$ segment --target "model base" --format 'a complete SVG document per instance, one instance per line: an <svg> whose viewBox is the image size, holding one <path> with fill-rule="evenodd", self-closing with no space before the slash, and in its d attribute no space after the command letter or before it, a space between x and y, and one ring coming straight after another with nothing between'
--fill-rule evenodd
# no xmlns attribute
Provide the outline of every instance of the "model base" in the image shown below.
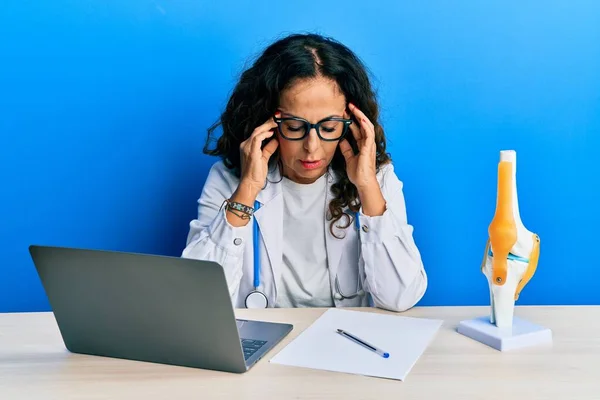
<svg viewBox="0 0 600 400"><path fill-rule="evenodd" d="M512 327L500 328L490 322L489 317L482 317L473 319L460 321L457 332L487 345L500 351L507 351L542 345L548 345L552 343L552 334L551 330L518 318L514 316Z"/></svg>

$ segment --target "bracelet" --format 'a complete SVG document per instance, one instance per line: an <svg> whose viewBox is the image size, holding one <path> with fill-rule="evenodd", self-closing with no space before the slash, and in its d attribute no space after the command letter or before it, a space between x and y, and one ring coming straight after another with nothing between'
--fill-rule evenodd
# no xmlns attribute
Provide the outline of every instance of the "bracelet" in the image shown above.
<svg viewBox="0 0 600 400"><path fill-rule="evenodd" d="M238 217L243 220L250 219L251 217L250 215L243 213L237 211L231 208L227 207L227 209L225 209Z"/></svg>
<svg viewBox="0 0 600 400"><path fill-rule="evenodd" d="M240 203L229 201L231 200L227 199L222 203L227 205L226 210L231 212L235 215L243 219L250 219L254 212L254 208L245 205Z"/></svg>
<svg viewBox="0 0 600 400"><path fill-rule="evenodd" d="M254 208L245 205L240 203L234 202L227 200L228 208L228 209L232 210L236 210L241 212L250 216L252 216L254 212Z"/></svg>

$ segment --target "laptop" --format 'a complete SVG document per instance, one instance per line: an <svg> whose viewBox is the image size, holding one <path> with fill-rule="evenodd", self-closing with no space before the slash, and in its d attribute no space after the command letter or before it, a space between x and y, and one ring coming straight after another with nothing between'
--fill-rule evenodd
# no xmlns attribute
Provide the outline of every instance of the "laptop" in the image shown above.
<svg viewBox="0 0 600 400"><path fill-rule="evenodd" d="M293 329L291 324L236 319L229 293L223 268L215 262L173 257L110 251L31 245L29 251L55 317L66 348L73 353L108 357L238 373L246 372Z"/></svg>

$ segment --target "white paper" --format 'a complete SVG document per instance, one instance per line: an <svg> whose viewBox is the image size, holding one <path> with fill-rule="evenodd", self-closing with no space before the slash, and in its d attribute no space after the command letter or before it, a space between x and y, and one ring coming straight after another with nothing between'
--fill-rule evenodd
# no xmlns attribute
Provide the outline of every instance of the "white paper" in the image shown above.
<svg viewBox="0 0 600 400"><path fill-rule="evenodd" d="M272 358L269 362L285 365L395 379L403 381L438 331L443 321L439 320L409 317L360 311L333 309L328 310L308 328ZM390 354L389 358L385 358L359 345L336 332L338 328L346 331Z"/></svg>

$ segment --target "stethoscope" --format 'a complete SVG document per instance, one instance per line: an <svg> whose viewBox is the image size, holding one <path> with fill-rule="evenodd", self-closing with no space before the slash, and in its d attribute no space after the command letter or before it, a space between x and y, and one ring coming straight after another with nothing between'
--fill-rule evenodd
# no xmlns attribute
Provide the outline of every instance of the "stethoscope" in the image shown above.
<svg viewBox="0 0 600 400"><path fill-rule="evenodd" d="M254 259L253 284L254 289L246 296L245 303L246 308L268 308L268 297L259 289L260 285L260 270L259 239L259 230L256 218L253 218L253 255ZM335 284L336 293L334 293L335 300L352 299L364 295L364 290L361 288L360 275L357 280L357 287L354 294L348 295L344 294L340 287L338 275L336 273ZM355 227L358 231L360 228L359 213L355 212ZM255 213L260 207L260 203L255 200L254 207ZM360 256L360 243L358 246L358 256Z"/></svg>
<svg viewBox="0 0 600 400"><path fill-rule="evenodd" d="M268 300L265 294L259 290L260 284L260 258L258 242L259 244L259 231L258 224L255 217L253 217L253 245L254 269L253 284L254 290L252 291L246 296L245 303L246 308L268 308ZM255 200L254 207L254 213L260 208L260 203Z"/></svg>

